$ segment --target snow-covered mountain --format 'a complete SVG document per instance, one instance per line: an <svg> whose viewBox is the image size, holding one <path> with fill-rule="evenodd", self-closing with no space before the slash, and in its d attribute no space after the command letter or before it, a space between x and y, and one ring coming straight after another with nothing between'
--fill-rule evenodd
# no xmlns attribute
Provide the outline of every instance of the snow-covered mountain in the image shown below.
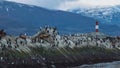
<svg viewBox="0 0 120 68"><path fill-rule="evenodd" d="M106 7L102 7L96 6L98 7L86 8L78 8L72 9L68 9L68 11L73 12L79 14L81 14L88 17L91 17L100 21L103 23L110 24L116 24L120 26L120 17L119 19L120 13L120 6L116 6Z"/></svg>
<svg viewBox="0 0 120 68"><path fill-rule="evenodd" d="M17 35L21 33L26 33L30 35L36 34L34 33L40 30L38 29L42 26L49 25L49 26L53 26L57 27L60 32L61 33L63 34L68 33L66 34L73 33L80 33L93 32L96 30L94 29L96 20L95 19L90 17L84 16L83 15L69 12L54 10L50 10L39 7L28 5L17 3L4 1L0 3L0 29L4 29L8 32L6 33ZM108 34L115 35L120 35L120 27L116 26L118 25L113 25L101 23L99 23L100 25L100 31ZM110 28L112 29L109 29Z"/></svg>

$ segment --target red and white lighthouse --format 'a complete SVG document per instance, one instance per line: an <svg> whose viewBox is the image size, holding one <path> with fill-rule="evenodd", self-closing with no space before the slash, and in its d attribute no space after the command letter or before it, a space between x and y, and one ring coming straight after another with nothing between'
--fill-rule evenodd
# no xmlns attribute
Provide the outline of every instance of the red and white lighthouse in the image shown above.
<svg viewBox="0 0 120 68"><path fill-rule="evenodd" d="M95 26L96 32L99 32L99 25L98 21L96 21L96 25Z"/></svg>

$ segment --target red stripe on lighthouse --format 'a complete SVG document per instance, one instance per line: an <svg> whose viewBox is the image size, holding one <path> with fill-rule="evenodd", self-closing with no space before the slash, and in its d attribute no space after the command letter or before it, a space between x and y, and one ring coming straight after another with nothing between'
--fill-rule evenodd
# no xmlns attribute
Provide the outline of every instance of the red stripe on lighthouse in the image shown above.
<svg viewBox="0 0 120 68"><path fill-rule="evenodd" d="M99 24L97 20L96 25L95 27L97 33L98 31L99 33Z"/></svg>
<svg viewBox="0 0 120 68"><path fill-rule="evenodd" d="M97 30L96 28L96 32L99 32L98 28Z"/></svg>

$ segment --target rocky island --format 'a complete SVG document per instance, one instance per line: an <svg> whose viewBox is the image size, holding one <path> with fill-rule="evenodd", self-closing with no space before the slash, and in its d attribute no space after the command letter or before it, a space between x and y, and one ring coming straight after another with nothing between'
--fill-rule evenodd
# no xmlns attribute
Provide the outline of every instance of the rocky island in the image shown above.
<svg viewBox="0 0 120 68"><path fill-rule="evenodd" d="M60 35L56 28L54 27L45 26L45 27L39 29L41 30L36 33L36 34L32 36L28 36L25 34L21 34L18 36L7 35L7 33L3 31L5 30L0 30L0 67L5 68L38 68L42 67L47 68L62 68L78 66L84 64L90 64L103 62L118 61L120 60L120 37L116 36L117 37L113 36L106 35L100 32L84 33L73 34L67 35Z"/></svg>

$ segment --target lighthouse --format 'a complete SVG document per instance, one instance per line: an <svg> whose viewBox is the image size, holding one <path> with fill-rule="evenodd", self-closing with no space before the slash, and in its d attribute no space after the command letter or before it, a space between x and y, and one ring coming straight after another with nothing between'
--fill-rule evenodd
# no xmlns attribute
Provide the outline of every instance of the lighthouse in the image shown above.
<svg viewBox="0 0 120 68"><path fill-rule="evenodd" d="M96 21L95 30L97 32L99 32L99 25L98 21Z"/></svg>

